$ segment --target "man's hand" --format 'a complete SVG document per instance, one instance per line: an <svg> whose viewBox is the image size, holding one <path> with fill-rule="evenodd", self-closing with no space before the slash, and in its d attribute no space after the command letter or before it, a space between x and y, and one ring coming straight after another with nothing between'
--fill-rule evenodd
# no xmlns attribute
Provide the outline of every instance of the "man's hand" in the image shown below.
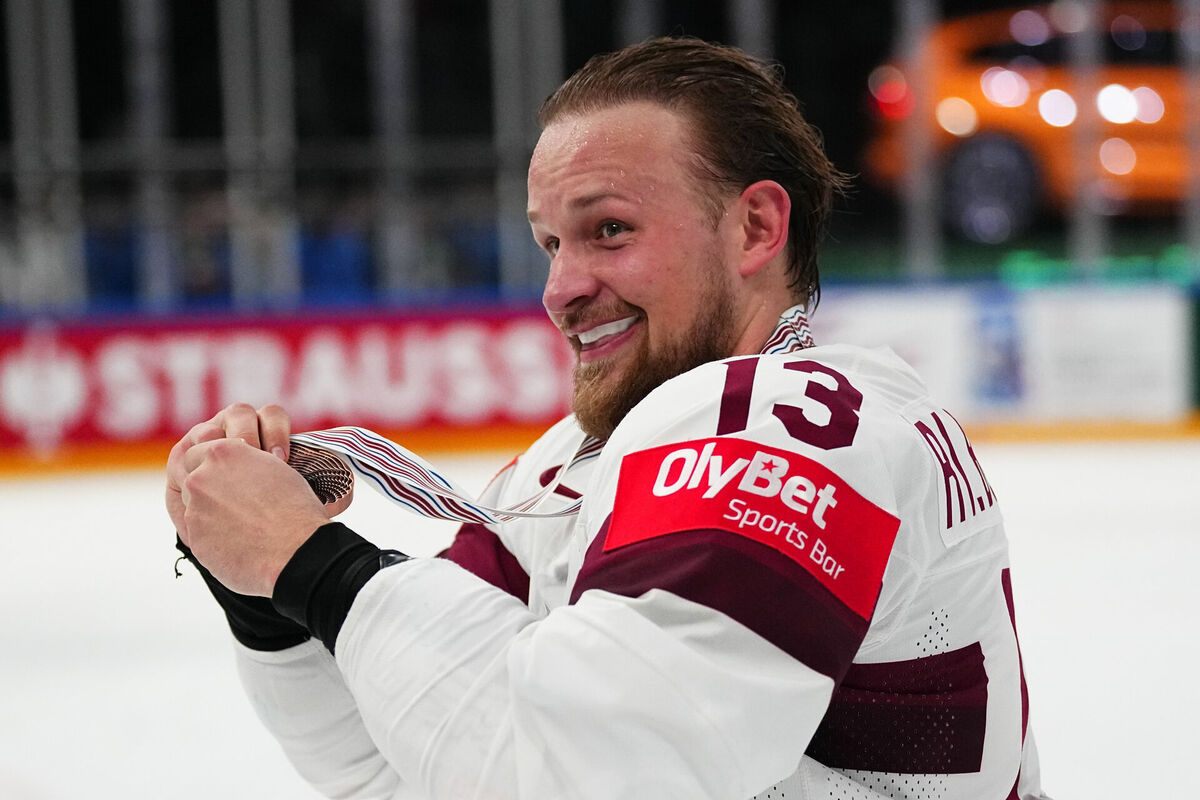
<svg viewBox="0 0 1200 800"><path fill-rule="evenodd" d="M279 572L298 548L314 531L350 503L349 496L331 507L324 507L301 476L286 464L289 449L290 419L283 409L273 405L257 410L246 404L233 404L206 422L195 426L172 448L167 465L166 507L181 539L224 586L241 594L270 596Z"/></svg>
<svg viewBox="0 0 1200 800"><path fill-rule="evenodd" d="M167 466L166 508L185 545L188 540L184 518L184 508L181 491L187 475L183 457L190 448L206 442L228 438L237 438L256 448L272 453L286 462L289 450L290 418L281 407L274 405L265 406L257 411L249 404L237 403L224 408L208 421L195 425L170 451Z"/></svg>

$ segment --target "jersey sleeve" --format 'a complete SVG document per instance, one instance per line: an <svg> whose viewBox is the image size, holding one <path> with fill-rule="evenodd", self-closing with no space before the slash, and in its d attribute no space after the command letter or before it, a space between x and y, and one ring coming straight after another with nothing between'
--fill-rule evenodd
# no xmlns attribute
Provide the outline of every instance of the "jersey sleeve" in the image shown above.
<svg viewBox="0 0 1200 800"><path fill-rule="evenodd" d="M529 576L518 560L504 545L495 531L483 524L467 523L460 527L452 543L438 555L459 565L491 584L528 604L530 583Z"/></svg>
<svg viewBox="0 0 1200 800"><path fill-rule="evenodd" d="M298 773L326 797L366 800L403 797L405 789L400 778L377 748L365 728L357 706L331 656L322 644L314 639L283 651L258 651L234 642L239 676L253 709L266 729L273 735Z"/></svg>
<svg viewBox="0 0 1200 800"><path fill-rule="evenodd" d="M432 798L461 796L599 798L643 796L706 798L751 797L796 771L835 687L867 631L898 522L882 500L878 461L868 452L849 453L857 444L853 387L815 369L795 376L753 376L745 387L730 392L729 368L719 362L664 384L630 414L605 449L588 484L577 531L579 550L569 602L539 617L510 595L445 561L418 560L378 573L360 593L338 640L337 660L373 739L398 774ZM827 439L831 422L844 427ZM773 412L779 405L791 428Z"/></svg>

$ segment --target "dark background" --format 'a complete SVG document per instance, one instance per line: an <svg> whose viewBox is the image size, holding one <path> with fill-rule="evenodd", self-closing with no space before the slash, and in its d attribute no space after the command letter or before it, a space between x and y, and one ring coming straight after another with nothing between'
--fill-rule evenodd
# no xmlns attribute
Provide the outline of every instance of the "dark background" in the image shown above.
<svg viewBox="0 0 1200 800"><path fill-rule="evenodd" d="M824 134L830 155L841 168L855 172L870 120L865 95L867 74L892 54L896 23L893 3L879 1L823 2L777 1L775 15L775 58L784 66L787 83L799 97L808 117ZM364 6L355 0L293 0L297 129L301 138L367 137L370 124L368 64L363 42ZM431 136L487 135L491 127L490 65L486 0L417 0L419 104L417 117L420 134ZM221 115L217 47L216 0L176 0L170 3L172 135L180 140L220 137ZM75 0L74 6L81 135L85 141L119 136L125 128L127 115L120 0ZM564 0L564 75L579 67L592 54L616 48L616 0ZM663 32L729 42L730 35L723 2L665 1ZM1022 3L948 1L941 3L943 17L997 7L1021 7ZM9 108L0 104L0 140L9 138Z"/></svg>
<svg viewBox="0 0 1200 800"><path fill-rule="evenodd" d="M873 125L866 90L869 72L895 54L898 3L891 0L775 0L772 21L774 55L810 121L822 132L830 157L839 168L855 177L852 192L839 202L823 259L822 276L836 280L904 280L907 270L897 199L874 188L863 171L862 154ZM449 286L459 289L497 284L494 220L494 165L488 163L493 121L488 0L413 0L416 17L416 132L424 141L471 141L482 159L453 165L423 165L417 174L423 236L442 249ZM366 0L291 0L295 86L298 211L310 239L323 237L330 226L352 216L352 246L365 253L369 237L355 198L372 179L370 152L353 163L336 161L347 143L368 143L374 134ZM85 211L89 240L89 282L93 298L110 296L122 302L135 295L131 230L134 163L129 159L131 123L122 0L72 0ZM169 136L180 154L173 185L186 208L199 196L218 197L227 178L223 149L217 0L164 0L167 8ZM947 235L942 256L946 279L993 279L1004 274L1006 261L1017 250L1045 260L1066 258L1063 219L1046 216L1020 238L1002 246L973 244ZM594 54L619 47L618 0L562 0L564 77ZM221 221L199 223L191 210L180 215L185 255L185 272L188 297L225 302L229 293L222 258ZM728 42L734 40L724 1L663 0L660 32ZM1111 220L1114 251L1122 255L1154 254L1179 235L1177 218ZM1022 8L1023 2L943 0L938 9L943 19L996 8ZM0 157L11 140L7 55L0 60ZM11 174L0 174L0 203L13 197ZM366 285L376 285L378 264L362 266ZM532 120L537 108L522 109Z"/></svg>

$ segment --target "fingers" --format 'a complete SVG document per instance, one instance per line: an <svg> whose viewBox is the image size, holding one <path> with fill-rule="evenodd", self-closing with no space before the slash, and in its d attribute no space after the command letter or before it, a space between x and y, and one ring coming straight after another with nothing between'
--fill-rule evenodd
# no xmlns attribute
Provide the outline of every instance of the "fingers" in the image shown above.
<svg viewBox="0 0 1200 800"><path fill-rule="evenodd" d="M256 412L260 445L261 449L270 452L286 462L290 453L290 417L282 407L274 404L269 404L261 408Z"/></svg>
<svg viewBox="0 0 1200 800"><path fill-rule="evenodd" d="M261 449L262 445L260 437L259 414L249 403L235 403L226 407L215 416L211 422L224 434L223 438L238 438L256 448ZM210 431L206 430L201 433L209 438L198 439L196 443L222 437L218 436L208 436Z"/></svg>
<svg viewBox="0 0 1200 800"><path fill-rule="evenodd" d="M222 464L234 460L244 463L244 459L262 458L255 448L245 450L247 443L239 438L226 438L201 443L188 448L182 456L180 466L185 478L205 463ZM187 496L187 482L181 482L181 487L186 502Z"/></svg>
<svg viewBox="0 0 1200 800"><path fill-rule="evenodd" d="M183 458L187 451L196 445L229 437L240 438L256 447L259 445L257 414L253 408L246 403L229 405L220 411L211 419L193 426L172 448L168 457L167 466L168 486L177 490L188 472L183 467Z"/></svg>
<svg viewBox="0 0 1200 800"><path fill-rule="evenodd" d="M205 446L224 440L238 440L254 448L267 451L286 463L289 453L290 417L282 407L273 404L257 409L247 403L234 403L224 408L211 419L193 426L171 449L167 462L167 508L178 529L182 527L182 511L187 501L186 482L188 475L198 467L209 453L210 448Z"/></svg>
<svg viewBox="0 0 1200 800"><path fill-rule="evenodd" d="M290 447L290 415L280 406L272 403L256 410L247 403L235 403L222 410L211 422L215 430L207 429L198 432L194 444L217 438L233 438L240 439L254 447L271 453L286 462Z"/></svg>
<svg viewBox="0 0 1200 800"><path fill-rule="evenodd" d="M184 467L184 457L188 450L194 446L193 437L196 427L187 435L173 446L168 457L166 471L168 491L179 492L187 475L187 471Z"/></svg>
<svg viewBox="0 0 1200 800"><path fill-rule="evenodd" d="M168 470L170 474L172 464L180 459L187 450L197 445L221 439L239 439L257 449L263 449L286 461L289 451L290 417L282 407L272 404L256 410L247 403L235 403L224 408L211 419L193 426L185 436L174 446L168 459Z"/></svg>

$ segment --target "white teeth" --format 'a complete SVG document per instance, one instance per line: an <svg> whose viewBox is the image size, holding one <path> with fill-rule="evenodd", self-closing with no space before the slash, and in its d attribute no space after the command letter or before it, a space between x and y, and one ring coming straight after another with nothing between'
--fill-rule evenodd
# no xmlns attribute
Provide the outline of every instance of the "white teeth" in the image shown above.
<svg viewBox="0 0 1200 800"><path fill-rule="evenodd" d="M597 326L586 331L580 332L576 335L582 345L589 345L605 337L619 334L629 329L636 321L636 316L632 316L623 319Z"/></svg>

